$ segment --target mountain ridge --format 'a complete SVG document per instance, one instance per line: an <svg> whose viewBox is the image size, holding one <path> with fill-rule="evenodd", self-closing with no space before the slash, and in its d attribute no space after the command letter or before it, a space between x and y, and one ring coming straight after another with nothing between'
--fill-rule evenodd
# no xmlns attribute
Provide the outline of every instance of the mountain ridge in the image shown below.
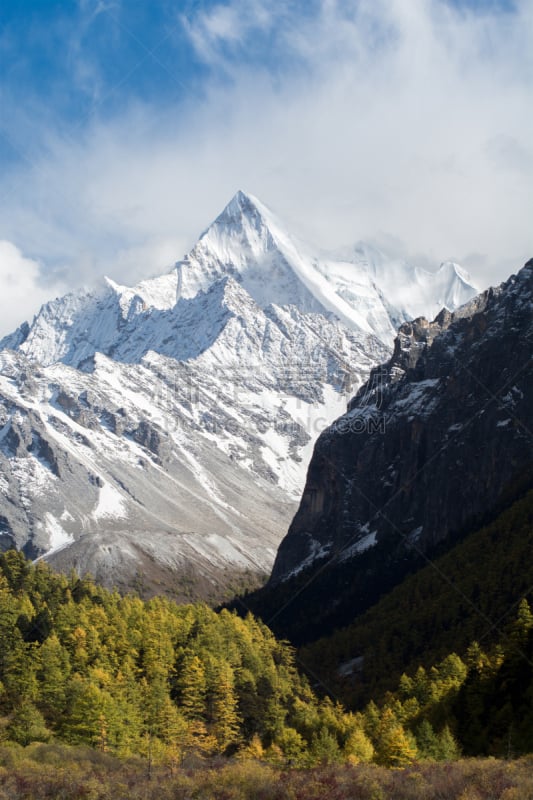
<svg viewBox="0 0 533 800"><path fill-rule="evenodd" d="M498 288L489 289L453 314L444 311L431 323L422 318L401 326L390 361L374 370L350 402L348 411L317 439L298 513L280 546L269 584L251 601L253 611L275 617L275 632L306 642L361 613L413 569L418 569L430 553L480 514L494 507L511 485L533 471L531 343L533 335L533 260Z"/></svg>
<svg viewBox="0 0 533 800"><path fill-rule="evenodd" d="M14 544L34 557L45 556L65 569L89 570L107 584L129 585L143 571L151 575L154 590L159 568L167 579L173 569L210 598L220 591L223 569L268 572L300 492L315 435L346 408L347 399L391 350L387 338L392 327L390 313L369 276L350 263L342 265L345 295L339 294L340 279L329 262L319 261L292 237L266 207L240 191L172 271L129 288L106 278L96 290L73 293L45 304L34 320L0 342L2 365L0 385L0 472L3 482L0 510L4 547Z"/></svg>
<svg viewBox="0 0 533 800"><path fill-rule="evenodd" d="M229 276L238 281L262 309L272 305L295 305L305 312L334 314L349 327L378 337L390 347L396 331L391 324L391 316L404 322L419 315L413 311L422 303L428 305L427 298L412 299L421 275L432 291L431 283L450 270L445 262L435 274L410 265L406 262L388 259L376 249L365 246L365 257L361 258L361 247L355 248L352 260L336 262L317 253L286 231L275 215L253 196L239 190L222 212L201 235L196 245L169 273L142 281L134 287L125 287L108 278L102 279L96 289L75 291L45 304L30 326L26 322L16 331L0 340L0 349L19 349L43 363L64 359L66 354L60 349L55 352L50 342L43 341L43 348L31 347L32 339L44 339L54 320L61 322L61 329L54 334L68 339L69 328L75 327L76 315L81 316L79 326L86 335L93 307L106 312L111 330L104 330L104 340L98 342L104 349L109 343L105 336L115 334L114 327L148 309L171 310L182 296L191 300L202 290L207 291L218 279ZM453 275L459 282L447 282L444 294L440 285L436 289L443 295L431 300L438 312L447 303L455 307L478 293L466 272L453 263ZM411 295L411 307L400 312L386 295L385 287L391 280L397 293L402 282L404 295ZM371 276L378 279L377 286L372 283Z"/></svg>

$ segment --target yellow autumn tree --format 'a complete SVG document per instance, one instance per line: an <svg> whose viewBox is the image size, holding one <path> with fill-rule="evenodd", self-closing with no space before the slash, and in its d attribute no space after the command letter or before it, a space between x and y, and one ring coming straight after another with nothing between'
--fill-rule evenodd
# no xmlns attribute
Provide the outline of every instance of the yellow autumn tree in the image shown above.
<svg viewBox="0 0 533 800"><path fill-rule="evenodd" d="M375 761L382 766L405 767L415 759L417 755L416 743L411 735L407 733L390 708L385 708L381 716L380 725L377 734Z"/></svg>

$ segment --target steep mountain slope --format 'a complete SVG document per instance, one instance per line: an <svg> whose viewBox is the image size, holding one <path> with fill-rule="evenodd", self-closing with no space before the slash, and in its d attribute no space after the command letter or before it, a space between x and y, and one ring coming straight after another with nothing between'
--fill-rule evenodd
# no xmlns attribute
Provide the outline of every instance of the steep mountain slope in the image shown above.
<svg viewBox="0 0 533 800"><path fill-rule="evenodd" d="M196 298L196 308L182 298L175 315L157 322L152 314L120 344L130 352L144 350L151 341L150 328L159 329L162 354L150 350L135 363L123 362L98 353L92 356L90 373L58 363L41 368L20 353L1 353L1 453L3 492L0 500L5 546L12 542L34 556L63 546L62 550L47 557L58 566L90 569L102 582L129 585L141 574L158 581L160 568L171 585L170 572L184 572L183 594L192 580L203 596L220 595L220 585L242 570L265 573L270 568L276 548L292 514L295 493L300 490L314 427L323 427L325 414L345 408L345 359L357 364L363 376L384 350L377 340L369 341L318 315L302 315L295 309L279 310L268 318L234 280L226 278ZM323 344L323 336L340 343L335 350ZM181 357L164 355L166 347ZM189 325L201 344L188 335ZM159 563L156 571L149 560Z"/></svg>
<svg viewBox="0 0 533 800"><path fill-rule="evenodd" d="M316 444L299 510L279 549L268 588L257 598L250 600L267 618L274 616L276 630L308 640L356 617L413 569L421 566L448 537L459 533L481 515L490 511L509 488L532 480L533 381L531 355L533 328L533 260L497 289L490 289L453 314L444 311L431 324L422 318L401 327L390 362L372 372L369 383L356 394L347 413L322 434Z"/></svg>
<svg viewBox="0 0 533 800"><path fill-rule="evenodd" d="M474 639L485 648L499 640L505 643L507 630L523 597L530 596L533 583L533 563L530 557L533 540L533 491L530 490L480 528L471 532L447 552L406 579L350 625L302 649L299 654L301 664L351 707L358 707L373 698L377 701L396 687L402 673L414 674L418 666L430 667L453 652L463 656Z"/></svg>
<svg viewBox="0 0 533 800"><path fill-rule="evenodd" d="M239 192L190 252L171 272L128 289L107 279L95 290L73 293L44 305L34 320L0 342L0 528L2 548L14 545L34 557L42 555L63 569L90 570L101 582L123 586L141 585L148 591L172 587L177 596L221 597L237 575L265 573L270 569L278 542L286 530L305 479L305 472L315 436L346 407L346 400L388 353L396 312L363 268L345 263L345 286L341 292L338 267L319 259L294 239L260 202Z"/></svg>

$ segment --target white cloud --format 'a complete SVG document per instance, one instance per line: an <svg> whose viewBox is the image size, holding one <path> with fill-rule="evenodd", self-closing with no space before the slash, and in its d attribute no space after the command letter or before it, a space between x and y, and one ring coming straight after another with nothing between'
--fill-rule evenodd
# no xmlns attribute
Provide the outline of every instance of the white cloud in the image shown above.
<svg viewBox="0 0 533 800"><path fill-rule="evenodd" d="M252 192L277 211L297 233L326 248L366 239L386 242L399 253L417 253L425 264L453 258L469 266L481 286L502 280L532 254L533 120L532 62L533 8L529 1L519 2L516 13L458 11L438 0L361 0L353 3L324 0L318 13L294 16L290 10L299 4L234 1L188 20L188 29L199 56L217 67L203 93L174 108L137 105L110 123L91 123L76 141L57 137L49 143L47 156L12 177L10 203L0 203L0 234L57 268L72 286L103 272L129 284L179 258L238 188Z"/></svg>
<svg viewBox="0 0 533 800"><path fill-rule="evenodd" d="M207 10L201 10L191 21L183 14L182 20L197 52L206 62L223 64L228 46L246 47L247 36L260 30L264 32L272 28L275 22L283 12L282 2L275 11L260 0L235 0L231 3L219 4Z"/></svg>
<svg viewBox="0 0 533 800"><path fill-rule="evenodd" d="M42 303L46 302L53 294L53 288L42 284L41 266L37 261L24 257L18 248L10 242L0 240L0 336L10 333L24 320L31 319L38 310ZM64 292L64 287L57 286L58 293Z"/></svg>

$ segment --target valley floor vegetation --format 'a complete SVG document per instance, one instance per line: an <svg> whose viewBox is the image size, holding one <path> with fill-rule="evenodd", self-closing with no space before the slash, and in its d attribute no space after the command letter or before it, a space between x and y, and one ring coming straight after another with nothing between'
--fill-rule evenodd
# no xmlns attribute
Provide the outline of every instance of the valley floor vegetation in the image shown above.
<svg viewBox="0 0 533 800"><path fill-rule="evenodd" d="M492 759L461 760L451 763L417 763L400 770L368 764L348 765L325 765L308 769L280 768L258 761L216 758L200 762L190 759L177 770L161 765L148 772L146 762L139 758L122 759L82 746L55 744L44 744L0 746L0 800L325 800L461 800L530 800L533 796L533 758L524 758L511 762Z"/></svg>

